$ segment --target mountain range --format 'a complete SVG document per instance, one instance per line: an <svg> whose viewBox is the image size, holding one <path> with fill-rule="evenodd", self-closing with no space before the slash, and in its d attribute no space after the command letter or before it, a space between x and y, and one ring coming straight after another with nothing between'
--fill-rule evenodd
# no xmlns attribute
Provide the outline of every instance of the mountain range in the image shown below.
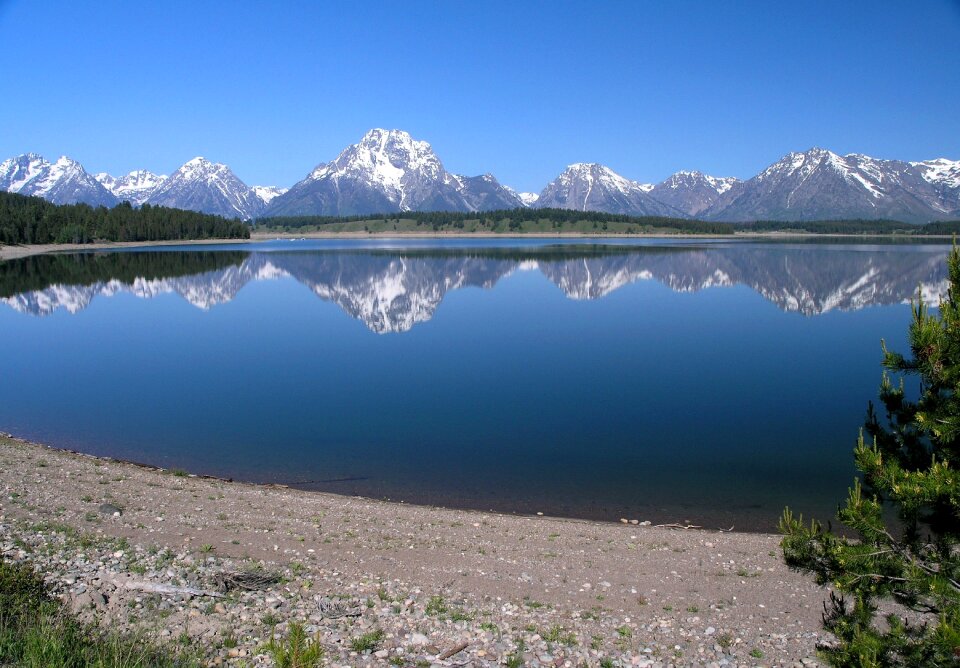
<svg viewBox="0 0 960 668"><path fill-rule="evenodd" d="M57 204L85 203L94 206L112 207L126 200L135 206L147 204L211 213L229 218L253 219L261 215L268 202L286 190L271 186L247 186L225 165L198 156L186 163L169 176L156 174L147 170L135 170L118 178L106 173L90 174L76 161L64 156L52 164L38 154L29 153L0 162L0 190L41 197Z"/></svg>
<svg viewBox="0 0 960 668"><path fill-rule="evenodd" d="M835 310L856 310L872 305L900 304L915 297L919 286L927 304L936 305L948 287L945 262L947 251L932 253L905 253L901 251L844 252L812 246L802 249L720 246L709 248L686 246L667 249L612 249L579 254L572 248L504 254L496 249L458 251L333 253L267 252L212 254L210 270L191 275L165 276L162 262L171 260L169 253L141 253L136 266L152 277L129 279L129 271L110 272L93 267L99 258L92 255L79 258L90 266L82 274L93 281L79 286L59 281L40 289L10 290L0 282L0 301L23 313L47 315L61 309L75 314L88 306L95 297L127 292L146 299L173 292L204 311L231 300L251 281L291 278L308 287L318 298L335 303L375 333L403 332L431 319L447 293L469 286L492 288L499 280L518 271L538 271L572 300L597 300L634 281L655 279L678 293L741 285L748 286L783 310L811 316ZM56 258L44 255L33 262L55 262ZM12 264L6 278L16 279Z"/></svg>
<svg viewBox="0 0 960 668"><path fill-rule="evenodd" d="M272 216L309 215L347 216L410 211L485 211L523 207L572 209L638 216L662 216L732 222L759 220L796 221L824 219L890 219L916 223L960 218L960 161L941 158L918 162L879 159L859 154L839 155L821 147L788 154L751 178L715 177L696 171L681 171L656 184L639 183L596 163L572 163L539 193L520 193L500 183L493 175L465 176L448 172L430 145L399 130L372 129L330 162L319 164L290 189L273 186L248 186L225 165L196 156L168 177L139 169L117 178L106 173L88 174L79 163L65 156L52 163L36 154L25 154L0 162L0 190L40 196L56 203L84 202L96 206L111 206L125 200L135 205L161 205L250 220Z"/></svg>

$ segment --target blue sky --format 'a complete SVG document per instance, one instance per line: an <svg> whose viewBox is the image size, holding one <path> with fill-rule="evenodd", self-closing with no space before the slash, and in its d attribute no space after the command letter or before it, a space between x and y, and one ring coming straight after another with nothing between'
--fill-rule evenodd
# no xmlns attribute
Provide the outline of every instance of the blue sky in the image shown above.
<svg viewBox="0 0 960 668"><path fill-rule="evenodd" d="M913 2L383 2L80 2L0 0L0 40L6 53L0 121L0 158L34 150L51 159L66 153L92 171L126 172L139 167L167 174L197 154L228 164L248 184L290 185L374 127L401 128L432 144L448 170L469 175L490 172L518 190L539 190L570 162L601 162L633 180L657 182L678 169L698 169L714 175L748 177L790 151L818 145L837 151L911 160L960 155L960 1Z"/></svg>

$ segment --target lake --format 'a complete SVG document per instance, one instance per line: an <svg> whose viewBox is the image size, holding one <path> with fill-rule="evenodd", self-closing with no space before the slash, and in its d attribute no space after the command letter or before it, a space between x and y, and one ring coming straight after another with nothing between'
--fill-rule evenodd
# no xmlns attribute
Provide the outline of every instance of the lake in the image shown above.
<svg viewBox="0 0 960 668"><path fill-rule="evenodd" d="M784 506L830 519L853 477L852 450L867 407L880 385L880 340L905 353L911 299L920 288L929 300L945 291L947 245L670 240L374 240L285 241L35 256L0 264L0 430L57 446L203 474L409 502L610 520L623 518L772 531Z"/></svg>

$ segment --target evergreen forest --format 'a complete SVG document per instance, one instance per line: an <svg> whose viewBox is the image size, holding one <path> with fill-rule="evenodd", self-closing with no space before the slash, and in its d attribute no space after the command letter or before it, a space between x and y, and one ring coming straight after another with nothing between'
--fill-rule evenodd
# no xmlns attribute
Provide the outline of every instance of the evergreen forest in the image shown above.
<svg viewBox="0 0 960 668"><path fill-rule="evenodd" d="M0 245L24 244L89 243L98 241L129 242L231 238L250 238L250 228L238 219L230 220L219 216L172 208L146 205L136 209L126 201L112 208L93 207L86 204L56 205L41 198L0 191Z"/></svg>

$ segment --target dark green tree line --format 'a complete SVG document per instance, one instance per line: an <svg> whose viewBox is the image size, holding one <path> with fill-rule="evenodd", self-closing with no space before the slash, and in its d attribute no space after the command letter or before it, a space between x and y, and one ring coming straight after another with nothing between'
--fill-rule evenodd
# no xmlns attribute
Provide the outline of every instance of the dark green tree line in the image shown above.
<svg viewBox="0 0 960 668"><path fill-rule="evenodd" d="M28 197L13 193L0 192L0 244L88 243L94 241L123 242L228 238L249 238L249 228L241 221L191 211L146 205L135 209L127 201L113 208L93 207L85 204L57 205L37 197Z"/></svg>
<svg viewBox="0 0 960 668"><path fill-rule="evenodd" d="M651 216L639 217L591 211L546 208L540 209L516 208L518 209L474 212L408 211L397 213L339 217L335 216L298 216L262 218L255 221L256 225L272 228L286 228L292 230L299 228L351 222L373 221L378 220L387 221L412 220L435 231L455 231L463 228L466 221L479 221L480 225L487 228L501 228L507 231L518 232L523 230L524 224L533 221L547 221L553 223L555 228L582 222L593 222L599 225L616 222L634 224L639 228L669 228L691 233L714 234L733 234L734 228L731 224L686 219Z"/></svg>
<svg viewBox="0 0 960 668"><path fill-rule="evenodd" d="M128 285L139 279L153 280L190 276L240 265L249 254L238 251L212 251L199 250L188 252L167 251L49 254L33 255L0 263L0 299L31 290L41 290L56 284L79 286L115 280Z"/></svg>

